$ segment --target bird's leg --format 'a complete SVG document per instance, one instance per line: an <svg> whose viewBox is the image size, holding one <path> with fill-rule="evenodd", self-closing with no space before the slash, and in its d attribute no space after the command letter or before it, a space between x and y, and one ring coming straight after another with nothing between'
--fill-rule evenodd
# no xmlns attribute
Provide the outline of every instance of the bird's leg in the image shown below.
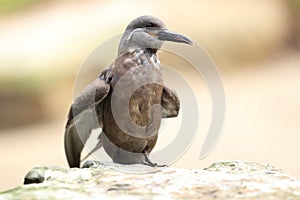
<svg viewBox="0 0 300 200"><path fill-rule="evenodd" d="M148 154L145 150L143 153L145 157L145 161L141 164L147 165L153 167L168 167L168 165L159 165L156 163L154 163L149 159Z"/></svg>

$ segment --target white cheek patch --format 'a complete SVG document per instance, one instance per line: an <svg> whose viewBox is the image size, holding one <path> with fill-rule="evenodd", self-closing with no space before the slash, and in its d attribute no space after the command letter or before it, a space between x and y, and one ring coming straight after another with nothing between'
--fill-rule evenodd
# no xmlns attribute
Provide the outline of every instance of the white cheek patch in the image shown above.
<svg viewBox="0 0 300 200"><path fill-rule="evenodd" d="M133 34L134 33L138 31L140 31L140 29L136 29L132 31L129 35L126 40L128 41L129 39L130 41Z"/></svg>

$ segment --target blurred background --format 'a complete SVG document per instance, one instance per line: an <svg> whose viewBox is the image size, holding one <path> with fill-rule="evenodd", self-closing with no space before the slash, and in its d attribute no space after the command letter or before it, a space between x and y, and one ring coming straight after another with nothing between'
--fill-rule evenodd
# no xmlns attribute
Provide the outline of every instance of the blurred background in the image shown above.
<svg viewBox="0 0 300 200"><path fill-rule="evenodd" d="M221 138L213 152L203 160L198 159L201 147L209 125L209 119L200 125L200 136L196 138L191 147L173 166L188 168L203 168L218 160L246 160L272 164L295 176L300 177L300 13L300 0L262 0L194 1L187 0L180 2L168 1L152 1L147 4L137 0L130 1L70 0L0 0L0 146L1 154L0 177L0 192L22 184L24 175L35 166L54 165L67 166L63 146L63 136L67 113L73 97L73 84L82 63L97 46L111 37L121 33L131 20L141 15L150 14L162 19L170 29L185 34L203 46L218 66L223 80L226 96L226 118ZM199 99L205 99L199 105L200 109L209 107L208 94L199 92ZM105 63L95 63L100 71ZM168 143L168 137L161 142ZM205 118L205 113L201 115Z"/></svg>

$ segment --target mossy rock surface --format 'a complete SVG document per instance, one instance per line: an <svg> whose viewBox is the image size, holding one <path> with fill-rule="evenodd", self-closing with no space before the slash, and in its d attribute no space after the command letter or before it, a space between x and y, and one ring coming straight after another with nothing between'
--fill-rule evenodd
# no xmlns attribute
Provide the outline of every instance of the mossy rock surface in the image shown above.
<svg viewBox="0 0 300 200"><path fill-rule="evenodd" d="M252 162L232 161L220 161L203 170L199 169L183 169L168 167L155 169L142 165L133 165L127 166L106 162L98 162L86 165L90 168L74 169L70 169L63 167L54 166L33 168L25 177L25 181L32 184L23 185L11 190L0 193L0 200L13 199L121 199L227 199L300 199L300 180L283 172L282 170L267 164L260 164Z"/></svg>

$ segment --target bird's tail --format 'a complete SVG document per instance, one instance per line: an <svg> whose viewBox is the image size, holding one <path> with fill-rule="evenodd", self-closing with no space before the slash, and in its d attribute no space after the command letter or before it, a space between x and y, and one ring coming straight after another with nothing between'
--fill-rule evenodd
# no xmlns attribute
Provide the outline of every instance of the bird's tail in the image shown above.
<svg viewBox="0 0 300 200"><path fill-rule="evenodd" d="M81 152L83 148L93 129L99 128L99 123L94 109L92 109L88 111L79 116L75 119L68 121L65 132L65 142L64 140L65 150L66 156L70 167L80 167L80 160Z"/></svg>
<svg viewBox="0 0 300 200"><path fill-rule="evenodd" d="M78 134L78 132L75 125L74 124L66 128L65 133L64 143L66 156L70 167L80 167L80 158L81 152L84 146L84 145Z"/></svg>

